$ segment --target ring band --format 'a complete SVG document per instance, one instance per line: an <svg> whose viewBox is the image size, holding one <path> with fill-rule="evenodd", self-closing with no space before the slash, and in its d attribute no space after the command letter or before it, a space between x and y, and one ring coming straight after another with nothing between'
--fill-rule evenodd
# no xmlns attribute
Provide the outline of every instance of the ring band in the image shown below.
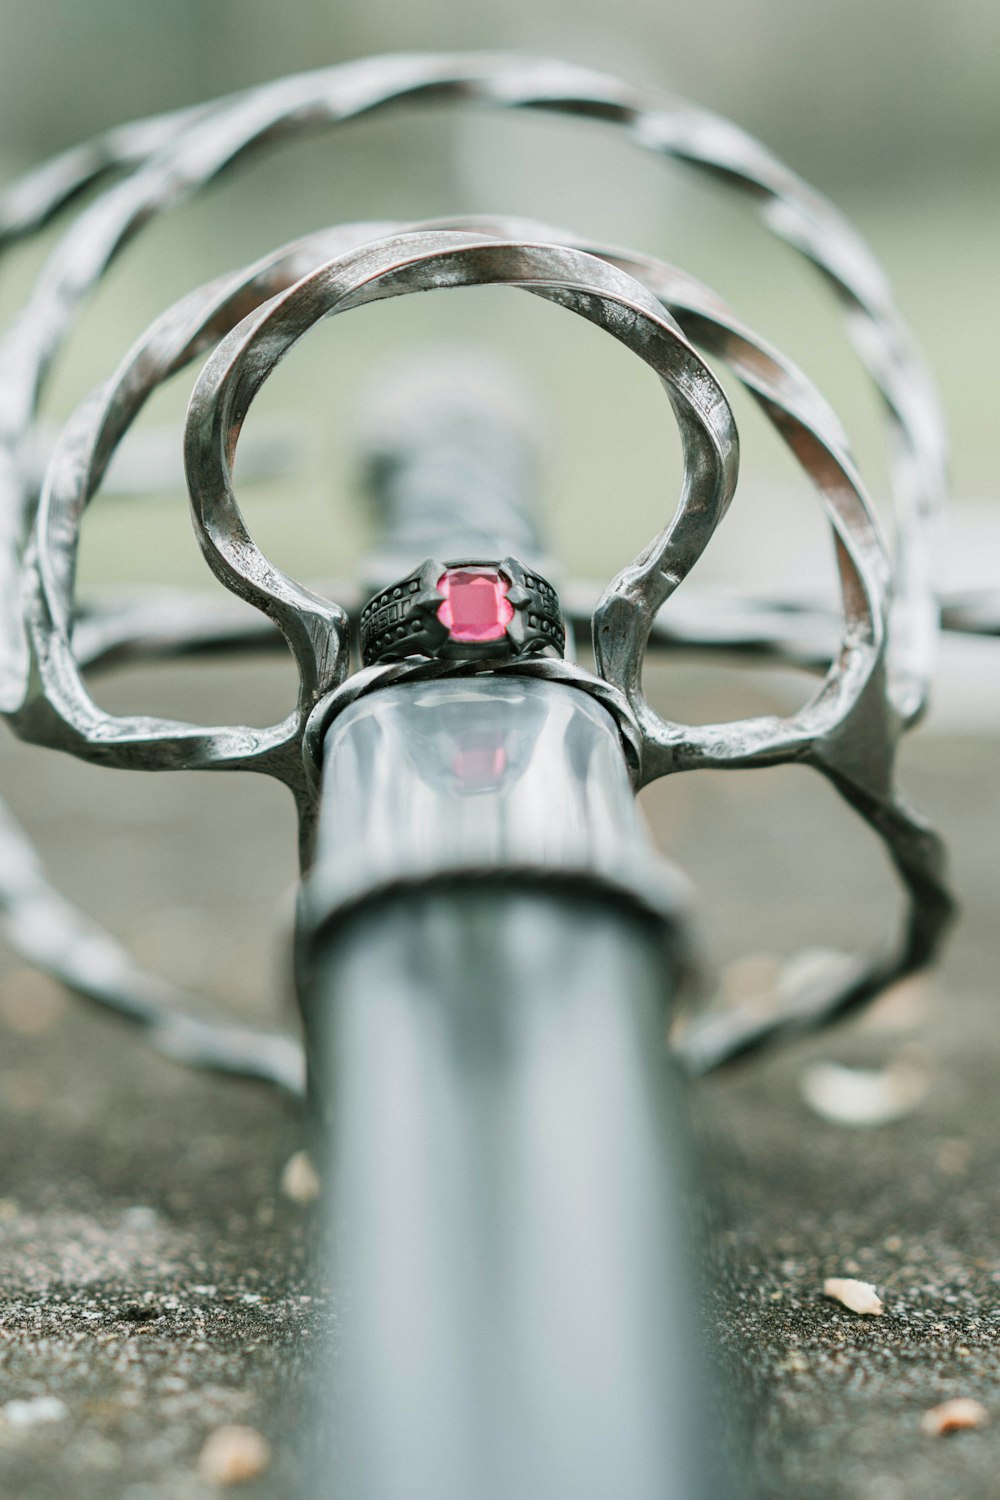
<svg viewBox="0 0 1000 1500"><path fill-rule="evenodd" d="M361 658L365 666L402 660L414 656L445 660L508 659L524 656L564 656L565 632L556 591L548 581L509 556L502 561L476 559L442 563L430 558L411 574L372 597L362 610L360 625Z"/></svg>

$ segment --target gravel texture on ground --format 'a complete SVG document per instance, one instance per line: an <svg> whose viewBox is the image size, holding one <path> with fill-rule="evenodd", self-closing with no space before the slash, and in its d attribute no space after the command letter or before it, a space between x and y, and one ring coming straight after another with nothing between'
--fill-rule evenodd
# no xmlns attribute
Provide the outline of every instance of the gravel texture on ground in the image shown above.
<svg viewBox="0 0 1000 1500"><path fill-rule="evenodd" d="M751 1444L763 1494L785 1500L993 1500L1000 1491L1000 1118L996 1105L999 1050L995 1015L1000 934L994 900L999 776L991 743L926 735L908 754L906 786L950 834L966 917L938 980L893 998L875 1017L702 1084L703 1174L723 1203L713 1237L708 1323L750 1415ZM282 1169L304 1139L294 1108L258 1088L193 1075L153 1057L122 1027L59 995L10 960L0 989L0 1494L21 1500L205 1500L219 1492L198 1463L206 1440L218 1427L239 1423L260 1431L274 1450L270 1468L238 1493L276 1500L292 1489L298 1456L297 1427L313 1346L325 1335L333 1310L306 1270L311 1208L281 1193ZM275 907L286 909L293 864L290 808L256 779L204 777L113 777L15 746L5 760L15 810L35 827L63 882L163 968L200 961L209 991L241 995L243 1019L275 1017L280 959L262 937ZM873 931L872 906L888 887L855 866L856 845L826 839L798 785L763 773L739 814L729 779L698 778L648 799L661 842L697 876L734 952L823 941L826 929ZM817 1059L879 1068L906 1047L919 1047L928 1064L928 1093L911 1115L890 1125L853 1129L817 1118L802 1099L802 1070ZM953 1396L980 1400L991 1421L944 1438L920 1430L923 1413ZM858 1316L822 1295L828 1276L872 1282L885 1305L881 1317ZM705 850L718 851L710 873L697 865ZM802 877L814 865L817 891Z"/></svg>

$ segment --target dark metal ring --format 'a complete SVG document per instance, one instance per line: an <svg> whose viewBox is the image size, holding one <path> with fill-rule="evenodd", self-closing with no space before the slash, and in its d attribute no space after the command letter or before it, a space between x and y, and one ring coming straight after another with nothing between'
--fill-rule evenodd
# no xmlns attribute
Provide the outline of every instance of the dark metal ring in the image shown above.
<svg viewBox="0 0 1000 1500"><path fill-rule="evenodd" d="M430 558L411 574L373 596L363 608L360 623L360 650L365 667L415 657L460 661L565 655L565 631L557 593L548 581L509 556L502 560L465 560L442 563Z"/></svg>

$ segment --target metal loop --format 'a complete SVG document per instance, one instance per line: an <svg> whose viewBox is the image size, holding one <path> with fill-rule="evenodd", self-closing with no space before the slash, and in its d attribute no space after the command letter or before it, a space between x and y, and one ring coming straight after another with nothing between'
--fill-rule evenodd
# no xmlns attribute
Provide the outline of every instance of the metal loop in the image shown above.
<svg viewBox="0 0 1000 1500"><path fill-rule="evenodd" d="M270 569L266 585L237 590L275 621L296 658L300 680L298 703L288 718L266 730L237 726L202 727L148 716L116 717L101 711L88 692L73 647L75 566L83 513L100 484L113 453L154 389L217 341L245 314L246 306L294 283L317 259L357 245L383 226L369 225L330 230L282 248L237 275L221 278L185 297L165 313L140 338L109 381L80 406L66 425L49 464L26 568L23 605L32 670L25 700L9 717L21 737L66 749L81 757L121 767L227 768L237 764L276 775L298 790L301 773L298 747L304 722L315 702L346 673L348 640L345 611Z"/></svg>
<svg viewBox="0 0 1000 1500"><path fill-rule="evenodd" d="M41 381L82 297L95 284L116 252L153 213L209 182L250 151L298 132L334 124L400 102L473 102L506 109L535 109L589 118L617 126L639 145L703 171L749 194L769 227L820 269L844 305L848 335L882 395L896 436L892 468L899 519L888 657L888 689L896 714L908 724L922 712L929 681L936 613L929 558L934 520L946 493L946 441L933 386L891 299L884 275L855 231L831 205L738 127L710 113L575 65L513 55L400 55L361 60L270 84L200 109L125 127L25 180L0 201L0 244L44 222L83 185L120 166L136 170L84 211L51 258L21 318L0 346L0 447L6 448L10 467L0 475L0 513L8 520L0 551L0 599L8 602L0 620L0 708L14 708L23 696L27 664L16 604L19 545L32 516L27 464L17 455L22 434L30 427Z"/></svg>
<svg viewBox="0 0 1000 1500"><path fill-rule="evenodd" d="M474 239L455 230L418 231L377 242L317 268L289 291L263 305L227 337L207 363L197 383L189 407L186 448L189 488L202 546L216 574L230 588L257 603L267 586L267 562L251 542L236 502L231 479L234 444L255 393L284 354L319 318L382 298L449 286L505 284L520 286L577 313L606 330L643 359L662 378L677 419L684 450L684 487L674 519L612 584L607 596L647 620L696 562L726 510L735 487L738 458L735 424L722 389L662 306L639 282L608 262L561 245ZM636 711L655 718L644 704L637 683L618 681Z"/></svg>
<svg viewBox="0 0 1000 1500"><path fill-rule="evenodd" d="M844 617L840 648L832 652L824 682L806 705L794 714L695 727L665 722L650 708L641 690L644 658L653 624L679 579L670 575L660 584L652 567L633 564L608 585L593 614L594 645L600 672L626 695L643 733L643 784L671 771L710 766L746 766L802 757L834 730L841 748L852 736L856 716L859 736L867 736L870 715L865 713L869 684L883 663L891 585L889 561L879 527L838 418L815 387L794 365L745 327L717 295L686 272L663 262L523 220L453 221L467 228L490 228L496 234L546 236L577 247L627 271L652 292L693 342L724 361L758 402L817 489L835 538ZM869 752L883 753L871 782L885 783L898 727Z"/></svg>
<svg viewBox="0 0 1000 1500"><path fill-rule="evenodd" d="M843 648L852 670L831 673L799 740L775 721L754 744L722 725L691 735L647 719L646 771L653 774L691 764L748 764L800 754L821 769L884 837L915 902L903 955L792 1017L745 1037L702 1034L700 1057L711 1064L803 1024L821 1024L897 973L926 961L949 912L936 839L895 800L891 780L892 751L899 731L921 713L930 673L936 610L930 562L933 523L946 489L944 429L932 386L868 249L835 210L737 127L681 102L669 101L573 65L490 55L367 59L272 84L223 101L120 128L31 174L0 199L0 247L46 222L83 187L125 169L132 174L87 206L49 259L27 307L0 346L0 699L18 733L109 764L154 766L238 766L272 771L305 797L299 746L310 705L343 670L344 623L335 606L291 593L282 600L304 687L294 713L270 730L204 728L155 719L111 720L86 695L73 652L72 575L76 528L115 443L114 424L123 415L125 427L150 390L139 358L119 390L120 406L89 450L88 421L105 419L100 397L62 448L28 575L30 653L19 613L23 543L35 515L33 423L41 384L82 300L120 248L143 223L263 145L399 102L454 101L559 112L614 124L642 147L677 159L747 192L770 228L820 268L843 304L848 335L884 399L896 442L891 471L898 519L892 595L878 578L877 547L864 540L841 459L844 449L803 385L797 417L812 417L787 438L807 469L824 467L826 449L837 455L824 501L850 535L838 547L847 626ZM725 341L736 374L757 367L763 345L741 345L732 324L714 334L703 318L724 311L716 299L685 307L683 289L673 311L693 342ZM685 632L683 605L647 621L648 603L625 599L633 640ZM207 348L248 306L235 282L231 300L214 324L210 316L171 368ZM245 284L251 305L314 265L310 250L299 263ZM96 610L87 621L91 652L127 633L128 623ZM781 431L789 421L787 378L775 400L762 388L756 396ZM181 646L216 636L219 627L210 617L174 632ZM736 633L770 641L774 621L749 619ZM223 639L242 640L254 631L225 623ZM997 630L988 611L970 622L977 629ZM625 646L607 670L628 672ZM630 256L618 262L635 273L643 263ZM307 623L300 629L292 617L301 602ZM138 627L149 628L149 610L137 611ZM195 330L198 293L186 313ZM694 615L697 644L710 644ZM144 349L151 361L171 343ZM888 640L877 641L888 608ZM655 288L655 270L638 277Z"/></svg>
<svg viewBox="0 0 1000 1500"><path fill-rule="evenodd" d="M845 449L846 442L836 417L804 376L742 326L716 295L677 268L624 251L574 240L572 246L639 279L697 342L726 361L759 402L817 486L838 541L845 619L843 642L819 691L796 715L711 726L681 726L660 721L641 696L642 657L666 578L651 571L614 582L598 610L599 626L615 608L628 612L618 638L596 633L599 666L618 688L586 675L588 687L616 717L636 781L695 766L768 764L792 758L809 760L828 776L884 837L912 896L910 938L892 965L862 966L847 986L855 1004L891 976L913 967L919 946L931 944L949 914L936 840L891 798L892 759L901 724L885 711L882 670L889 569L877 526ZM214 360L238 385L242 360L252 359L258 336L268 337L268 359L255 362L257 388L285 348L272 327L291 302L293 340L327 308L315 281L341 277L327 301L339 308L400 290L415 250L431 286L459 279L453 269L442 278L433 257L465 258L488 248L514 255L530 248L537 260L560 247L502 244L512 236L566 240L562 232L516 220L444 221L432 226L348 226L300 241L244 272L185 298L140 341L108 387L72 421L54 463L39 516L40 576L47 584L48 615L60 625L56 637L39 630L37 608L32 628L41 681L57 708L62 700L52 686L66 684L76 523L120 436L153 386L229 328L250 297L270 298L236 330ZM389 679L362 672L331 698L322 696L313 643L324 639L322 614L310 636L308 613L297 650L303 681L297 716L277 728L281 743L262 747L255 731L205 731L190 727L181 745L168 723L144 719L130 735L125 721L81 717L79 702L70 721L90 755L132 764L247 764L280 775L308 799L313 765L306 716L317 701L327 714ZM207 555L223 581L275 618L285 609L286 638L294 632L303 596L311 605L318 597L273 570L249 540L224 470L225 491L204 538ZM203 404L216 420L214 453L231 464L230 434L240 426L254 391L241 385L241 403L223 420L212 391ZM727 1047L736 1052L759 1044L762 1027L742 1028L738 1016L729 1023ZM722 1060L722 1042L711 1033L688 1041L692 1058ZM403 664L402 680L428 675L427 664ZM49 738L51 719L29 720L35 738ZM843 985L828 999L831 1012L848 1004ZM388 231L396 235L383 245L358 244ZM294 748L303 738L305 785ZM320 264L332 251L341 253L336 266ZM293 283L304 270L305 288ZM790 1025L786 1016L770 1030Z"/></svg>
<svg viewBox="0 0 1000 1500"><path fill-rule="evenodd" d="M658 557L673 558L673 577L690 567L726 508L735 482L736 432L721 388L661 308L633 279L599 261L559 247L478 244L456 232L407 235L356 251L323 265L251 315L210 360L192 398L188 432L189 472L198 533L207 558L222 582L274 619L296 657L300 673L299 704L293 716L268 730L228 727L213 729L149 718L114 718L97 709L85 687L70 644L75 560L81 516L122 436L154 386L196 355L245 308L248 292L259 296L288 281L319 253L355 244L376 226L350 226L291 246L234 279L224 279L182 300L139 341L109 383L80 408L68 424L51 463L39 510L26 597L26 616L33 663L32 690L14 718L19 734L107 764L222 767L244 764L297 784L298 758L293 752L309 709L347 670L344 612L290 579L262 557L241 518L229 480L232 433L239 429L253 393L285 349L320 315L422 287L513 281L580 312L638 351L666 381L681 420L687 482L676 520L659 539ZM268 360L257 361L253 385L244 376L244 365L258 337L269 339ZM216 401L216 383L222 381L230 402Z"/></svg>

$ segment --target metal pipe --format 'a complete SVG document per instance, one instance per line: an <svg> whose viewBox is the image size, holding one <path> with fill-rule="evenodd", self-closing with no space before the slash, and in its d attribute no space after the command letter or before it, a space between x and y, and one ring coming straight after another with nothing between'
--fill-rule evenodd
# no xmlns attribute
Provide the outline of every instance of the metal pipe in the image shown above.
<svg viewBox="0 0 1000 1500"><path fill-rule="evenodd" d="M305 1002L312 1086L328 1154L339 1336L323 1374L320 1449L311 1497L335 1491L346 1500L494 1500L721 1499L726 1485L710 1467L709 1404L693 1310L695 1282L683 1232L685 1135L679 1078L670 1071L664 1043L665 1014L680 966L675 926L636 897L653 862L611 718L585 694L559 684L492 678L387 689L345 711L328 732L316 862L307 891L311 984ZM677 889L664 877L658 900L665 914Z"/></svg>

